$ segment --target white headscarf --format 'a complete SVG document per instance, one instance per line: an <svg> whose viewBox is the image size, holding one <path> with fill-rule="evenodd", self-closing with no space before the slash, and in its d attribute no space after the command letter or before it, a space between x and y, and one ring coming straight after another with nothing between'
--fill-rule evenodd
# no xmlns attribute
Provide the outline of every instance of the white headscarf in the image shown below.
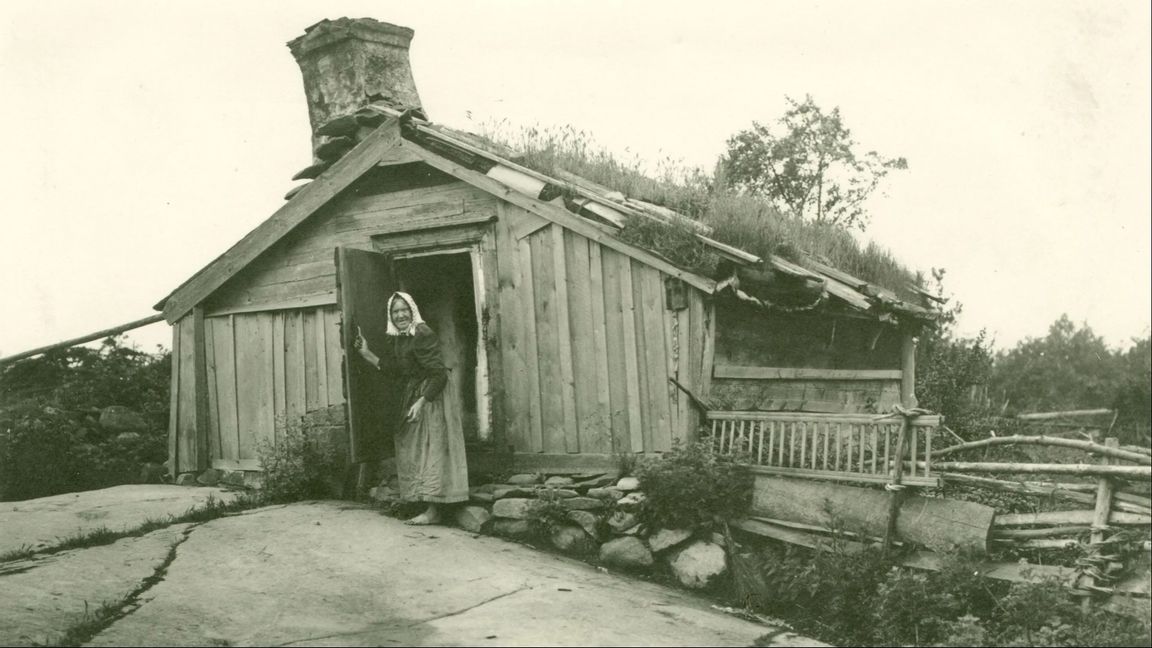
<svg viewBox="0 0 1152 648"><path fill-rule="evenodd" d="M397 336L404 335L415 336L417 325L425 323L415 302L409 294L397 291L389 298L387 306L387 327L386 334L390 336ZM402 331L398 329L392 320L391 316L393 301L398 298L402 299L408 306L412 314L410 326L407 329Z"/></svg>

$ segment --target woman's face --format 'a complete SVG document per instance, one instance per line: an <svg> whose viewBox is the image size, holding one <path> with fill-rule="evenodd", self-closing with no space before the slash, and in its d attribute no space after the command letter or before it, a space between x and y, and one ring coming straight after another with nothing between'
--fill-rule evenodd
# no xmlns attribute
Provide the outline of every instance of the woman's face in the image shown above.
<svg viewBox="0 0 1152 648"><path fill-rule="evenodd" d="M397 298L393 300L390 312L391 319L396 328L402 331L406 330L412 322L412 315L411 310L403 298Z"/></svg>

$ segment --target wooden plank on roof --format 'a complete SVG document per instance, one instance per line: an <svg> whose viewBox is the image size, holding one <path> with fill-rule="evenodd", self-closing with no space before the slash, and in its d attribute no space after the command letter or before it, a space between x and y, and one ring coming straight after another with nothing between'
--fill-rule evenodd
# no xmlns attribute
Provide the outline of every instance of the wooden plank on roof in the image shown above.
<svg viewBox="0 0 1152 648"><path fill-rule="evenodd" d="M861 290L869 286L868 282L858 278L848 273L810 258L805 261L807 266L813 270L843 283L856 290Z"/></svg>
<svg viewBox="0 0 1152 648"><path fill-rule="evenodd" d="M735 379L781 380L900 380L903 374L902 370L861 370L809 368L770 367L719 365L714 370L714 378Z"/></svg>
<svg viewBox="0 0 1152 648"><path fill-rule="evenodd" d="M824 281L825 278L816 273L776 255L772 255L769 259L769 264L776 270L785 274L801 278L812 279Z"/></svg>
<svg viewBox="0 0 1152 648"><path fill-rule="evenodd" d="M559 206L537 200L524 195L484 175L466 168L406 140L402 145L409 147L428 164L520 207L636 260L682 280L691 285L709 294L714 292L715 282L699 275L680 269L648 252L621 241L607 231Z"/></svg>
<svg viewBox="0 0 1152 648"><path fill-rule="evenodd" d="M758 264L762 262L761 257L732 246L702 235L697 235L697 238L725 257L736 262L746 264Z"/></svg>
<svg viewBox="0 0 1152 648"><path fill-rule="evenodd" d="M864 295L848 286L832 278L825 278L825 290L830 294L846 302L850 305L860 310L870 310L872 306L872 302Z"/></svg>
<svg viewBox="0 0 1152 648"><path fill-rule="evenodd" d="M240 241L174 291L163 303L163 314L168 323L173 323L260 255L381 160L385 153L401 142L399 124L390 118L318 178L302 188L294 197Z"/></svg>

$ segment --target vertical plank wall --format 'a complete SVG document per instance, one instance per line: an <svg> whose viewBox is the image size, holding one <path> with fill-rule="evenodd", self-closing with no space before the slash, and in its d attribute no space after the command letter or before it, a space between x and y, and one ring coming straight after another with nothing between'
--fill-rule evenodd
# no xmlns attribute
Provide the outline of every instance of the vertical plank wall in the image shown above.
<svg viewBox="0 0 1152 648"><path fill-rule="evenodd" d="M341 350L338 326L339 315L334 305L315 308L232 314L205 318L208 397L208 437L213 467L257 469L257 446L264 441L274 442L289 424L305 413L344 402L341 369Z"/></svg>
<svg viewBox="0 0 1152 648"><path fill-rule="evenodd" d="M667 379L673 377L691 388L701 388L707 310L701 293L689 288L689 308L668 311L665 301L665 276L659 271L508 204L501 205L497 237L501 349L506 437L517 453L608 455L614 453L667 451L675 439L689 440L698 421L688 398Z"/></svg>

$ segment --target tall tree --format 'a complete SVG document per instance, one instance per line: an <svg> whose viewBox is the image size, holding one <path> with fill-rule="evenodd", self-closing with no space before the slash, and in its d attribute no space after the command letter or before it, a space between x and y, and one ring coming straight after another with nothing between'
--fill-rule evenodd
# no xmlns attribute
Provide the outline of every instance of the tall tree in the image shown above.
<svg viewBox="0 0 1152 648"><path fill-rule="evenodd" d="M864 203L890 171L907 168L905 157L886 158L874 151L857 153L858 144L844 125L838 107L827 113L816 105L810 95L801 102L787 98L790 107L778 122L780 134L755 121L750 129L741 131L728 140L726 153L720 160L721 179L729 188L770 198L782 212L802 218L863 230L867 224L868 216Z"/></svg>

